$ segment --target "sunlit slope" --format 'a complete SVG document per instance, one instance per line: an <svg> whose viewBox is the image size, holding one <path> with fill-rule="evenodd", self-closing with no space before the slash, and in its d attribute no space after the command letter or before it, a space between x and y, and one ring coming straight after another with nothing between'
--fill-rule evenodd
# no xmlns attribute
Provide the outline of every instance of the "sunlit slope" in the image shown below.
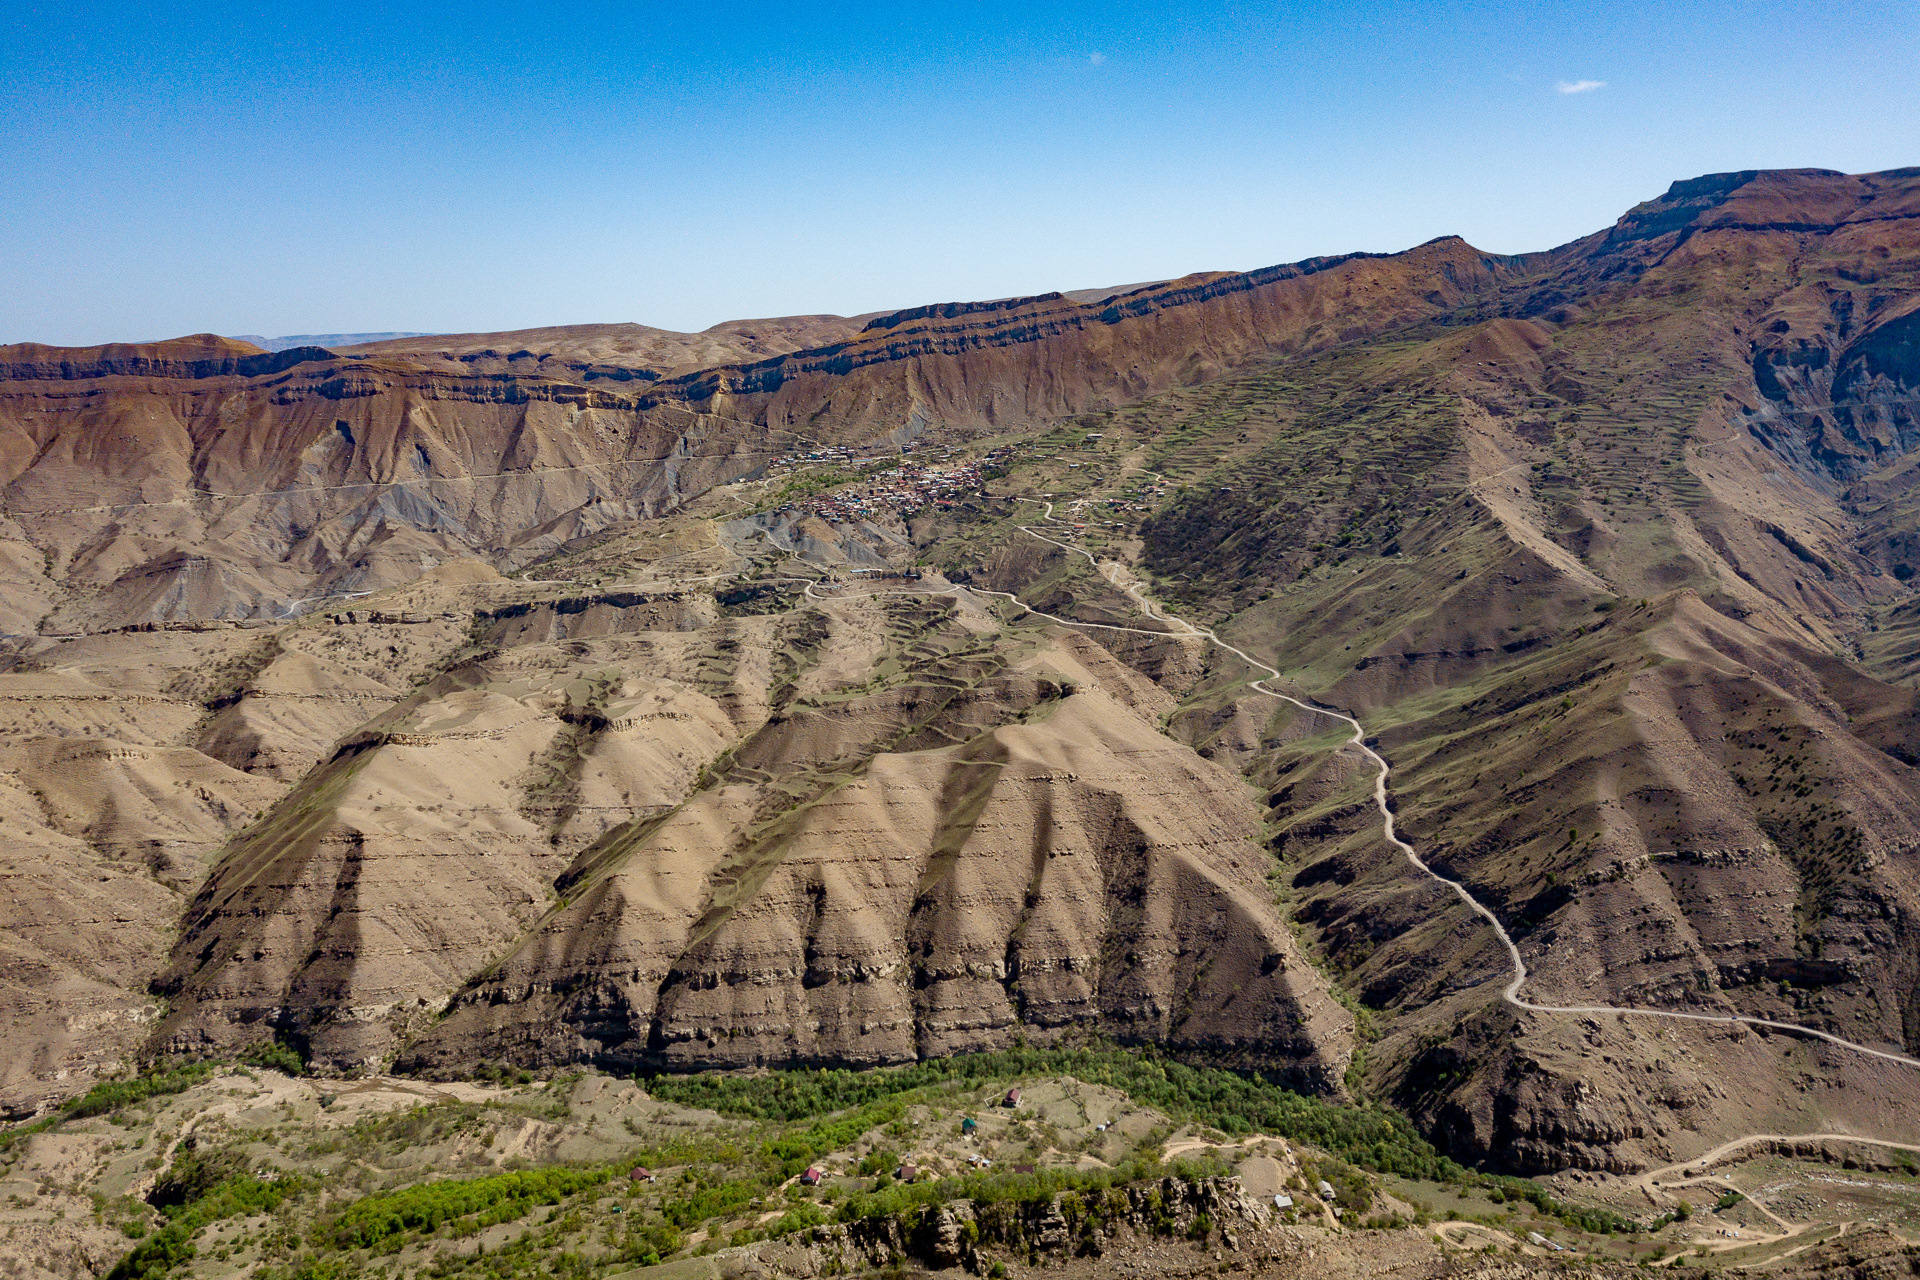
<svg viewBox="0 0 1920 1280"><path fill-rule="evenodd" d="M1906 592L1904 563L1852 496L1838 450L1773 448L1766 429L1782 417L1764 346L1800 322L1837 346L1851 334L1883 381L1842 422L1904 413L1892 339L1857 337L1870 300L1828 292L1821 316L1801 315L1806 276L1833 239L1828 282L1855 270L1856 250L1836 235L1700 230L1583 306L1383 341L1153 400L1099 421L1138 434L1181 494L1143 527L1146 563L1161 587L1328 702L1358 710L1394 763L1393 801L1423 854L1494 908L1522 941L1539 1001L1736 1010L1824 1027L1870 1043L1912 1046L1920 979L1912 964L1920 790L1911 767L1912 696L1849 667L1853 634ZM1803 1042L1681 1034L1683 1055L1627 1025L1569 1054L1565 1020L1482 1013L1509 972L1488 931L1381 842L1356 769L1327 734L1276 749L1276 741L1317 728L1224 681L1174 722L1194 741L1271 781L1270 827L1296 913L1386 1028L1381 1080L1471 1151L1615 1167L1685 1143L1683 1131L1761 1115L1782 1123L1830 1113L1884 1122L1910 1082L1879 1066ZM1882 244L1867 249L1881 290L1906 266ZM1883 456L1905 447L1897 429L1880 432ZM1868 634L1866 653L1899 651Z"/></svg>
<svg viewBox="0 0 1920 1280"><path fill-rule="evenodd" d="M175 1008L154 1042L172 1049L233 1048L278 1034L338 1067L401 1059L445 1070L479 1059L703 1066L792 1061L882 1063L1082 1032L1168 1044L1285 1071L1312 1088L1336 1088L1350 1049L1349 1018L1300 954L1267 890L1256 807L1239 779L1156 732L1174 699L1088 641L1030 626L1010 631L976 606L855 597L828 611L713 620L705 627L480 652L345 742L232 846L192 908L165 985Z"/></svg>
<svg viewBox="0 0 1920 1280"><path fill-rule="evenodd" d="M1575 245L1515 259L1453 241L1246 273L1207 273L1094 298L1042 294L713 337L773 344L666 368L565 344L634 336L558 331L522 350L263 353L211 338L77 353L12 347L0 387L6 693L24 859L18 1008L82 987L97 1046L29 1021L6 1088L26 1106L122 1053L227 1053L276 1040L328 1071L402 1066L446 1077L492 1064L699 1068L807 1062L865 1065L1001 1045L1105 1036L1397 1101L1463 1159L1644 1169L1748 1133L1827 1125L1906 1134L1911 1081L1891 1065L1751 1028L1517 1010L1500 999L1515 970L1486 922L1382 839L1372 765L1326 717L1281 708L1243 660L1140 596L1277 668L1279 686L1354 714L1382 755L1401 833L1512 932L1536 1002L1769 1016L1889 1049L1920 1047L1913 585L1918 175L1791 172L1688 180ZM892 505L911 468L969 468L974 480L901 510Z"/></svg>

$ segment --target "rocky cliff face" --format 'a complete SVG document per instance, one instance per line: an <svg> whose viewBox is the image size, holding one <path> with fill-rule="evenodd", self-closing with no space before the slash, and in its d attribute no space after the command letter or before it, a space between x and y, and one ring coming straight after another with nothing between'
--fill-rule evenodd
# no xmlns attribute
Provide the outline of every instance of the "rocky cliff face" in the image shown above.
<svg viewBox="0 0 1920 1280"><path fill-rule="evenodd" d="M1156 1181L1085 1193L1063 1193L989 1204L953 1200L897 1216L864 1219L844 1227L816 1228L803 1246L808 1254L801 1268L833 1272L885 1266L909 1259L935 1270L961 1269L984 1276L1000 1256L1023 1257L1060 1265L1076 1258L1099 1258L1110 1249L1167 1237L1240 1252L1243 1239L1250 1251L1282 1256L1304 1252L1301 1240L1277 1226L1275 1210L1247 1193L1237 1178L1164 1177ZM789 1270L799 1261L790 1245L766 1251L766 1260L777 1270Z"/></svg>
<svg viewBox="0 0 1920 1280"><path fill-rule="evenodd" d="M23 573L9 600L12 630L66 632L152 621L286 617L307 598L374 589L413 579L438 563L481 553L504 567L534 559L572 538L673 506L687 494L764 467L769 443L735 434L698 444L705 432L684 412L677 427L616 394L550 381L446 377L403 366L297 351L270 357L200 358L189 344L171 344L154 356L58 359L10 348L0 359L12 375L0 384L0 475L5 477L4 545Z"/></svg>

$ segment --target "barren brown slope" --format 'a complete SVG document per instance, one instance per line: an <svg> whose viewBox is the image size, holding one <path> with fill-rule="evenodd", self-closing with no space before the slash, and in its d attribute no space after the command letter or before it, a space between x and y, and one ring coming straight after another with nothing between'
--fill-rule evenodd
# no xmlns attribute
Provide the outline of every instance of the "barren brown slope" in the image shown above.
<svg viewBox="0 0 1920 1280"><path fill-rule="evenodd" d="M108 377L149 377L194 379L224 375L252 376L277 372L304 361L329 356L323 348L307 347L272 353L251 343L210 334L197 334L175 339L143 343L119 343L83 348L56 347L32 342L0 346L0 379L28 381L85 381Z"/></svg>
<svg viewBox="0 0 1920 1280"><path fill-rule="evenodd" d="M723 364L748 362L846 340L856 334L869 316L811 315L728 321L697 333L684 333L637 324L569 325L491 333L443 334L371 342L341 349L345 355L405 358L428 366L479 372L553 376L557 371L607 366L671 373Z"/></svg>
<svg viewBox="0 0 1920 1280"><path fill-rule="evenodd" d="M895 312L827 346L682 374L583 363L542 378L317 352L261 373L244 351L177 357L21 354L10 395L16 614L51 632L251 610L262 630L21 639L19 676L99 686L185 633L234 636L228 675L163 681L169 747L191 747L275 789L266 815L229 842L181 921L150 1050L226 1051L277 1034L332 1069L398 1061L449 1074L483 1060L677 1065L886 1060L1029 1038L1106 1034L1394 1096L1465 1160L1620 1168L1666 1162L1752 1128L1911 1126L1898 1069L1753 1031L1511 1011L1498 997L1511 971L1485 923L1381 840L1369 771L1321 717L1276 713L1239 661L1193 637L1051 629L988 594L928 599L934 576L801 588L844 565L936 568L1099 625L1139 624L1139 609L1062 542L1139 567L1161 596L1282 670L1291 687L1355 711L1388 757L1402 831L1507 922L1546 1002L1773 1015L1874 1045L1913 1047L1920 802L1911 667L1912 300L1920 295L1914 175L1793 172L1689 181L1574 246L1512 260L1443 240L1407 253L1168 281L1085 303L1056 294ZM808 463L688 504L805 443L969 449L987 429L1020 443L977 492L902 515L817 506L819 495L878 487ZM311 610L309 596L403 582L456 554L571 582L504 584L480 570ZM127 707L68 696L56 733L120 740ZM1329 973L1381 1035L1361 1061Z"/></svg>
<svg viewBox="0 0 1920 1280"><path fill-rule="evenodd" d="M63 632L182 618L281 616L297 600L402 582L443 560L481 553L503 568L525 564L576 538L668 509L717 483L757 474L776 456L824 443L896 444L932 431L1034 422L1211 378L1252 358L1331 346L1444 313L1487 293L1512 267L1451 239L1398 255L1319 261L1249 273L1188 277L1082 306L1061 295L920 308L876 318L847 340L772 359L664 378L652 368L547 361L533 375L304 349L273 354L208 336L141 348L0 348L0 478L8 510L0 541L23 568L14 578L48 630Z"/></svg>
<svg viewBox="0 0 1920 1280"><path fill-rule="evenodd" d="M1912 1053L1920 975L1913 967L1920 784L1910 767L1914 697L1849 665L1855 636L1909 597L1910 567L1879 534L1915 439L1910 414L1920 376L1899 335L1920 280L1920 225L1910 212L1918 176L1797 173L1689 182L1566 255L1559 269L1582 300L1417 341L1387 342L1188 394L1156 428L1175 441L1158 463L1190 486L1187 497L1146 525L1148 560L1199 609L1235 613L1229 632L1328 700L1358 710L1390 757L1403 834L1507 921L1534 976L1529 998L1544 1002L1749 1012ZM1264 753L1277 731L1242 697L1189 717L1187 733L1271 779L1272 816L1302 918L1389 1030L1381 1079L1464 1156L1619 1168L1690 1149L1732 1126L1838 1116L1869 1131L1908 1131L1906 1070L1790 1038L1690 1032L1650 1022L1514 1014L1492 998L1510 972L1488 929L1381 842L1359 779L1328 741ZM1860 470L1884 479L1872 504L1861 500ZM1152 405L1110 419L1140 430Z"/></svg>
<svg viewBox="0 0 1920 1280"><path fill-rule="evenodd" d="M13 376L0 383L0 465L7 511L0 537L14 552L19 588L53 606L44 629L70 631L185 618L282 617L302 599L410 580L438 563L482 553L506 567L537 557L568 539L667 507L717 481L759 468L778 445L731 426L717 435L692 413L642 412L630 399L554 381L446 376L409 366L295 351L276 356L209 356L189 343L150 358L86 352L0 351ZM248 360L288 363L267 373L249 374Z"/></svg>
<svg viewBox="0 0 1920 1280"><path fill-rule="evenodd" d="M1402 253L1316 260L1245 273L1210 273L1182 278L1083 305L1057 293L983 303L921 307L874 318L853 341L755 364L720 368L661 381L650 393L789 428L816 421L830 402L833 420L846 426L952 425L1016 425L1122 404L1170 387L1200 383L1256 358L1320 350L1442 315L1487 293L1519 268L1515 260L1482 254L1455 237Z"/></svg>
<svg viewBox="0 0 1920 1280"><path fill-rule="evenodd" d="M0 676L0 824L7 846L0 865L0 1022L9 1031L0 1047L0 1114L30 1114L50 1092L63 1092L117 1066L145 1036L156 1008L147 988L175 934L182 904L201 882L228 836L273 799L280 788L211 759L185 743L202 711L199 704L131 675L128 668L157 665L151 642L145 661L113 662L113 674L100 682L75 669L19 670ZM176 656L188 662L218 659L220 638Z"/></svg>
<svg viewBox="0 0 1920 1280"><path fill-rule="evenodd" d="M347 742L235 843L192 907L163 987L172 1005L152 1044L170 1051L227 1050L279 1034L332 1068L375 1066L400 1051L413 1064L455 1070L479 1056L533 1063L702 1066L811 1061L875 1064L1092 1031L1285 1070L1310 1088L1336 1089L1350 1049L1350 1020L1301 956L1266 892L1253 803L1233 776L1158 734L1151 717L1173 701L1096 646L1035 630L1005 637L991 618L940 606L855 600L815 613L724 621L674 614L679 631L645 625L662 603L635 603L611 636L517 646L455 669Z"/></svg>

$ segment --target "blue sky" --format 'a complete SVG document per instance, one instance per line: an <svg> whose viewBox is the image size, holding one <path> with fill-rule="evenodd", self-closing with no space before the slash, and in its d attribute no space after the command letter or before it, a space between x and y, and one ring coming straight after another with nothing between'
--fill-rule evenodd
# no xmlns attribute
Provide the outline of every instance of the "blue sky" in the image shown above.
<svg viewBox="0 0 1920 1280"><path fill-rule="evenodd" d="M695 330L728 318L875 309L1119 283L1355 250L1395 251L1450 232L1494 252L1543 249L1599 228L1677 178L1740 168L1816 166L1858 172L1920 163L1920 4L1902 3L1274 4L1212 3L733 4L183 5L12 1L0 26L0 340L83 344L200 332L462 331L625 320Z"/></svg>

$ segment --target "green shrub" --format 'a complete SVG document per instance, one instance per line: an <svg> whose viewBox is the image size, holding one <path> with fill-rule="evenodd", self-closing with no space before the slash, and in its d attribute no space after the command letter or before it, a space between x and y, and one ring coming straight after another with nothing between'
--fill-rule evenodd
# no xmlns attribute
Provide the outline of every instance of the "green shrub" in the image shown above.
<svg viewBox="0 0 1920 1280"><path fill-rule="evenodd" d="M338 1249L368 1247L405 1232L436 1229L444 1223L472 1218L474 1227L484 1227L519 1218L536 1206L556 1204L579 1191L602 1184L612 1175L609 1169L550 1168L515 1172L471 1179L437 1181L361 1199L330 1218L314 1231L315 1242Z"/></svg>
<svg viewBox="0 0 1920 1280"><path fill-rule="evenodd" d="M758 1076L653 1076L646 1083L656 1097L729 1115L788 1122L876 1104L895 1095L956 1084L967 1087L1040 1074L1067 1075L1090 1083L1111 1086L1181 1122L1209 1125L1231 1136L1270 1133L1319 1147L1371 1171L1438 1181L1456 1181L1467 1172L1435 1151L1402 1116L1379 1107L1342 1107L1293 1092L1257 1074L1191 1066L1130 1050L1045 1050L1024 1048L863 1072L834 1069L784 1071Z"/></svg>
<svg viewBox="0 0 1920 1280"><path fill-rule="evenodd" d="M162 1227L140 1241L110 1272L107 1280L156 1280L192 1260L196 1256L195 1238L205 1226L221 1219L270 1213L289 1197L305 1189L305 1183L296 1177L264 1180L245 1171L245 1163L234 1153L187 1149L155 1187L166 1203L158 1205L168 1220Z"/></svg>
<svg viewBox="0 0 1920 1280"><path fill-rule="evenodd" d="M241 1055L241 1061L283 1073L290 1076L304 1076L308 1070L308 1065L298 1052L289 1046L275 1041L255 1045Z"/></svg>
<svg viewBox="0 0 1920 1280"><path fill-rule="evenodd" d="M62 1119L79 1119L110 1113L128 1105L154 1097L181 1093L209 1077L213 1072L212 1064L201 1062L160 1068L130 1080L97 1082L85 1095L66 1104L59 1113Z"/></svg>

